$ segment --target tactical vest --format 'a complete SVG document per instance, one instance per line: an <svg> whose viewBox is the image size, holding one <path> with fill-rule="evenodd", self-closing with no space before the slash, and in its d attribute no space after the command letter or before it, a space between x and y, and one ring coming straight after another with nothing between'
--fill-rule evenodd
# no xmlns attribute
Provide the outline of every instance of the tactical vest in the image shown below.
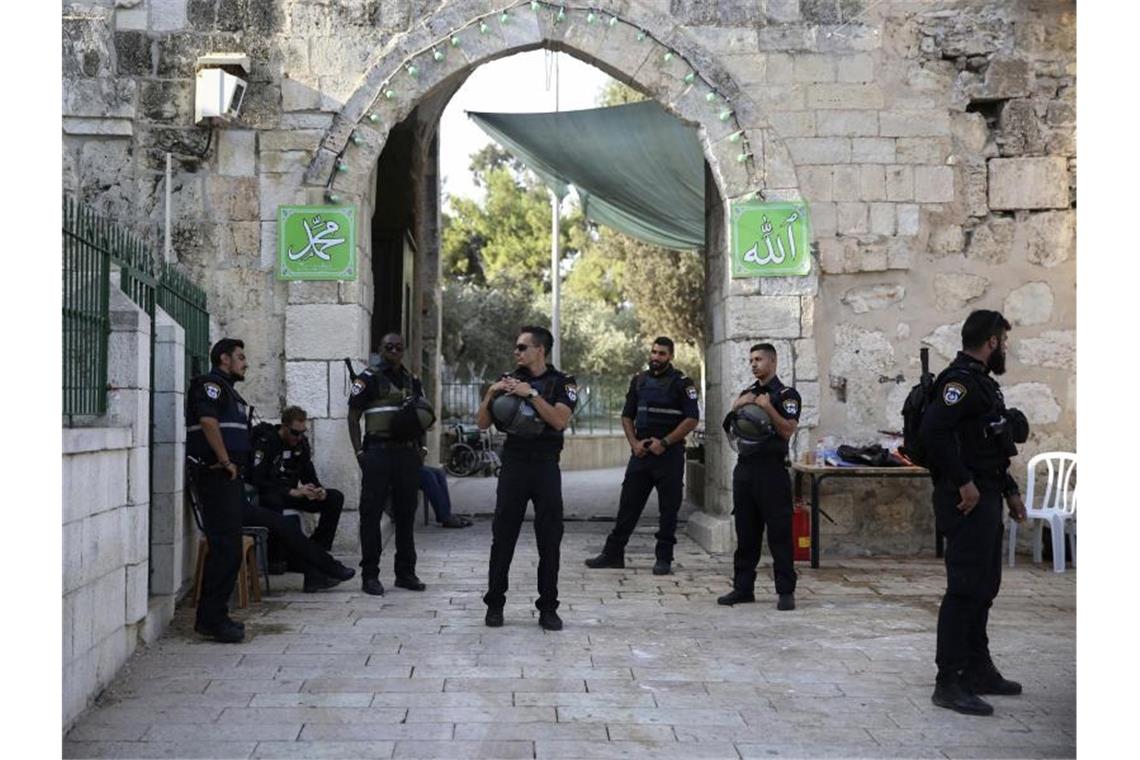
<svg viewBox="0 0 1140 760"><path fill-rule="evenodd" d="M245 459L252 447L251 439L250 408L226 377L217 370L195 378L191 381L192 391L198 386L207 382L215 383L222 388L221 408L219 412L218 423L226 450L232 459ZM187 453L209 464L216 463L216 457L206 438L199 421L194 415L190 406L194 393L188 392L186 398Z"/></svg>
<svg viewBox="0 0 1140 760"><path fill-rule="evenodd" d="M392 435L392 425L394 417L402 408L406 400L412 397L412 378L408 378L409 387L405 390L393 385L381 370L374 370L378 385L377 393L363 412L366 436L384 440L390 439Z"/></svg>
<svg viewBox="0 0 1140 760"><path fill-rule="evenodd" d="M656 377L647 371L639 373L636 385L638 400L638 405L634 424L636 433L640 438L651 437L662 438L675 429L684 417L684 413L678 404L680 395L673 389L680 384L682 374L674 368L668 372Z"/></svg>

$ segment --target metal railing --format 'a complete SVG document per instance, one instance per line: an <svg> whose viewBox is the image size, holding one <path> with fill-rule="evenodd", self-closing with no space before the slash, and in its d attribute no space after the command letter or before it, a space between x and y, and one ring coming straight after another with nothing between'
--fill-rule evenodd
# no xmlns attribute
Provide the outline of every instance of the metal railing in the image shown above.
<svg viewBox="0 0 1140 760"><path fill-rule="evenodd" d="M150 248L113 221L100 216L76 200L64 195L63 205L63 414L69 416L99 415L105 413L107 400L110 276L112 265L120 268L119 287L151 318L151 385L153 389L154 321L157 306L167 312L185 330L186 382L195 375L207 371L209 348L207 299L205 293L171 265L158 261Z"/></svg>

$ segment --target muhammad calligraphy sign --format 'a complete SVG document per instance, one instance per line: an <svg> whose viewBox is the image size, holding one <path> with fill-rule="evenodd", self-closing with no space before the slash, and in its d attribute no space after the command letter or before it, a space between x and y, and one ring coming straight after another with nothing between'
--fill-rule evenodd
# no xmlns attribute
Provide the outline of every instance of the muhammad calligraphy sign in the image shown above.
<svg viewBox="0 0 1140 760"><path fill-rule="evenodd" d="M738 278L806 275L810 270L811 261L810 250L811 236L807 205L801 202L764 202L753 200L731 203L731 233L732 278Z"/></svg>
<svg viewBox="0 0 1140 760"><path fill-rule="evenodd" d="M281 206L278 210L278 241L277 278L281 280L356 280L356 215L354 206Z"/></svg>

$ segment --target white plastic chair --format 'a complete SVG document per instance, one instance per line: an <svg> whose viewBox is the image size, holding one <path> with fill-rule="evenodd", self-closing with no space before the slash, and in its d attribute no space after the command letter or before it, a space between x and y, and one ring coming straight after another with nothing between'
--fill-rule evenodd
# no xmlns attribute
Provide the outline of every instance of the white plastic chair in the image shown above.
<svg viewBox="0 0 1140 760"><path fill-rule="evenodd" d="M1027 493L1025 499L1027 519L1035 521L1033 539L1033 560L1039 564L1042 559L1042 537L1044 522L1048 521L1051 529L1054 571L1060 573L1065 571L1065 537L1069 536L1069 546L1074 568L1076 567L1076 515L1077 493L1075 481L1077 460L1076 453L1058 452L1043 452L1032 457L1027 464ZM1014 566L1018 523L1009 519L1009 566ZM1042 464L1045 468L1045 483L1041 499L1037 498L1037 471Z"/></svg>

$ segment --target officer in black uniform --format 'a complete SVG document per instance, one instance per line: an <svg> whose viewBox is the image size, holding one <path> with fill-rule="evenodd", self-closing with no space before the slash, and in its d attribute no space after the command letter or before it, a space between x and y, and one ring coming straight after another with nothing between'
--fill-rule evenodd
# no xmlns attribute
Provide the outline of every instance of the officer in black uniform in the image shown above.
<svg viewBox="0 0 1140 760"><path fill-rule="evenodd" d="M723 605L755 602L754 587L765 526L768 531L768 545L772 560L779 610L791 610L795 608L794 596L796 574L794 569L792 527L793 505L791 485L787 469L788 443L797 428L801 410L801 397L795 389L782 383L777 376L777 351L770 343L758 343L750 348L750 367L756 382L741 393L725 421L727 428L735 412L747 404L756 404L768 415L774 433L763 442L741 443L733 476L733 500L737 548L734 555L734 573L733 590L717 599Z"/></svg>
<svg viewBox="0 0 1140 760"><path fill-rule="evenodd" d="M416 575L416 553L414 541L414 520L419 479L423 431L410 429L403 411L411 399L425 397L421 381L401 365L406 345L400 335L390 332L382 338L380 348L381 358L378 364L364 370L353 382L349 404L348 425L351 442L362 470L362 487L360 501L360 537L362 553L362 591L374 595L383 595L384 589L379 579L379 562L381 550L380 517L390 493L395 527L395 586L420 592L427 587ZM362 417L364 421L363 440L360 422Z"/></svg>
<svg viewBox="0 0 1140 760"><path fill-rule="evenodd" d="M1021 684L1003 678L991 659L987 634L988 612L1000 588L1003 532L1002 507L1003 497L1012 520L1025 520L1025 507L1016 483L1008 473L1010 458L1018 453L1015 446L1028 438L1028 423L1018 410L1006 409L999 384L990 376L1004 374L1009 322L998 311L980 310L971 313L962 327L962 351L936 379L918 436L934 482L933 502L937 527L946 538L947 589L939 609L936 658L937 672L933 703L965 714L990 715L994 710L979 694L1013 695L1022 693Z"/></svg>
<svg viewBox="0 0 1140 760"><path fill-rule="evenodd" d="M632 451L623 481L615 525L599 555L585 560L587 566L593 568L624 568L625 547L643 511L650 493L656 486L659 502L659 529L656 535L656 561L652 571L657 576L671 573L677 518L683 497L684 455L684 438L698 425L699 413L696 389L692 380L671 365L675 345L669 337L657 337L652 344L648 370L639 373L631 379L622 413L622 426Z"/></svg>
<svg viewBox="0 0 1140 760"><path fill-rule="evenodd" d="M239 473L247 464L250 448L249 408L233 385L243 380L247 365L243 341L224 337L213 345L210 354L212 370L208 374L192 378L186 397L187 456L198 494L209 551L203 568L201 597L197 606L195 632L221 642L234 643L244 640L244 626L228 617L227 603L235 584L241 563L242 540L243 482Z"/></svg>
<svg viewBox="0 0 1140 760"><path fill-rule="evenodd" d="M320 514L319 522L310 539L326 551L331 550L344 502L343 493L335 489L324 489L314 468L307 433L307 412L300 407L291 406L283 410L280 425L275 432L255 442L251 483L258 489L260 506L280 513L287 509Z"/></svg>
<svg viewBox="0 0 1140 760"><path fill-rule="evenodd" d="M541 420L536 436L508 430L504 446L492 530L488 590L484 597L487 608L485 624L492 627L502 626L509 570L528 501L534 502L534 527L539 558L537 607L540 625L546 630L561 630L562 622L556 611L559 605L557 586L563 525L563 506L559 462L563 436L577 402L576 380L546 362L553 347L553 337L549 330L538 326L523 326L514 346L517 369L491 385L478 410L477 423L482 430L492 424L491 403L501 394L512 394L529 403L526 411Z"/></svg>

